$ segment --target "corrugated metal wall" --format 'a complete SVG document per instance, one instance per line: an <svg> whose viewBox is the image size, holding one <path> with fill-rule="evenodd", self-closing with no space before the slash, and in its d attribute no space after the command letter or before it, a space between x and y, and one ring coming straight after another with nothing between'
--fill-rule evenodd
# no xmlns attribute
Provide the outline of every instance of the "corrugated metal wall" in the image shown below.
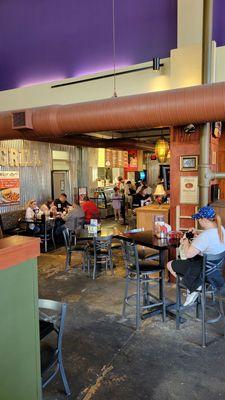
<svg viewBox="0 0 225 400"><path fill-rule="evenodd" d="M21 195L21 200L20 205L0 206L0 213L14 210L24 208L27 201L32 198L35 198L39 204L51 197L51 181L52 159L52 150L69 151L70 173L70 180L71 184L70 193L68 193L68 198L71 202L73 199L73 188L77 186L77 165L78 159L77 154L79 150L78 148L71 146L34 142L19 140L10 140L8 141L0 141L0 147L7 148L14 148L18 150L25 149L30 149L30 153L36 150L38 152L39 158L42 164L41 166L31 167L1 167L1 170L19 170L20 175ZM86 179L84 179L85 183Z"/></svg>

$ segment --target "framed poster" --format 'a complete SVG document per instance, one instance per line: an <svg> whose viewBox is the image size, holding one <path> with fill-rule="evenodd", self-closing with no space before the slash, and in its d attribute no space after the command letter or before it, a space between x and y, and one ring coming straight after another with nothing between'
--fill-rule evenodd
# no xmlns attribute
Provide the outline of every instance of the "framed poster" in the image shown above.
<svg viewBox="0 0 225 400"><path fill-rule="evenodd" d="M78 187L78 203L80 204L84 201L84 197L87 196L87 187Z"/></svg>
<svg viewBox="0 0 225 400"><path fill-rule="evenodd" d="M181 156L180 159L180 171L197 171L198 169L198 156Z"/></svg>
<svg viewBox="0 0 225 400"><path fill-rule="evenodd" d="M20 188L19 171L0 171L0 205L11 205L20 203Z"/></svg>
<svg viewBox="0 0 225 400"><path fill-rule="evenodd" d="M199 197L198 180L198 176L181 176L180 179L180 203L183 204L198 204L199 202Z"/></svg>

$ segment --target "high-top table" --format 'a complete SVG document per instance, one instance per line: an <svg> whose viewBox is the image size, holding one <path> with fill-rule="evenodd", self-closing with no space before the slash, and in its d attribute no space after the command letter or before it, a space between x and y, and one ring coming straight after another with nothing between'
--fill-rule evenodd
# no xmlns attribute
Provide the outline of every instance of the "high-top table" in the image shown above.
<svg viewBox="0 0 225 400"><path fill-rule="evenodd" d="M159 239L153 234L151 230L150 230L145 231L128 233L130 232L119 232L114 234L114 237L118 239L124 240L135 243L135 244L150 248L155 249L159 251L159 261L160 267L165 267L165 251L171 249L169 248L174 248L178 247L180 243L180 239Z"/></svg>
<svg viewBox="0 0 225 400"><path fill-rule="evenodd" d="M40 253L40 238L17 236L12 236L6 238L0 239L0 307L1 323L0 346L0 399L5 400L38 400L42 399L41 390L40 351L38 300L37 257Z"/></svg>

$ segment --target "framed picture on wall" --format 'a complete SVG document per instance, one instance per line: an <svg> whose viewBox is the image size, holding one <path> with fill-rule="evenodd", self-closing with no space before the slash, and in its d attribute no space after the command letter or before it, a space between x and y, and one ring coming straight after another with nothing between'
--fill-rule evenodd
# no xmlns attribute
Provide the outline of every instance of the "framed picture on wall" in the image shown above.
<svg viewBox="0 0 225 400"><path fill-rule="evenodd" d="M190 156L181 156L180 159L180 171L197 171L198 169L198 156L193 156L194 155Z"/></svg>

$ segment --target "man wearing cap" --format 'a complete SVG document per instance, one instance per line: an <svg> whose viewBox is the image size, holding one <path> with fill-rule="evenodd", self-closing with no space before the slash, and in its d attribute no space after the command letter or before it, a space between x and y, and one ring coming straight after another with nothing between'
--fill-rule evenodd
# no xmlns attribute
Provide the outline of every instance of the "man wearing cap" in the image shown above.
<svg viewBox="0 0 225 400"><path fill-rule="evenodd" d="M183 276L183 282L187 288L187 297L184 306L188 306L195 302L201 289L201 283L202 257L203 253L208 254L219 254L225 251L225 230L221 223L221 219L219 215L216 215L215 210L209 206L201 207L198 212L192 216L193 219L197 219L203 231L198 235L196 234L194 229L190 230L193 234L194 238L190 242L185 234L181 241L186 258L186 260L175 260L168 262L167 267L171 274L176 277L176 273ZM221 288L224 284L224 279L218 270L213 267L213 269L207 279L214 287ZM207 266L206 276L211 268Z"/></svg>

